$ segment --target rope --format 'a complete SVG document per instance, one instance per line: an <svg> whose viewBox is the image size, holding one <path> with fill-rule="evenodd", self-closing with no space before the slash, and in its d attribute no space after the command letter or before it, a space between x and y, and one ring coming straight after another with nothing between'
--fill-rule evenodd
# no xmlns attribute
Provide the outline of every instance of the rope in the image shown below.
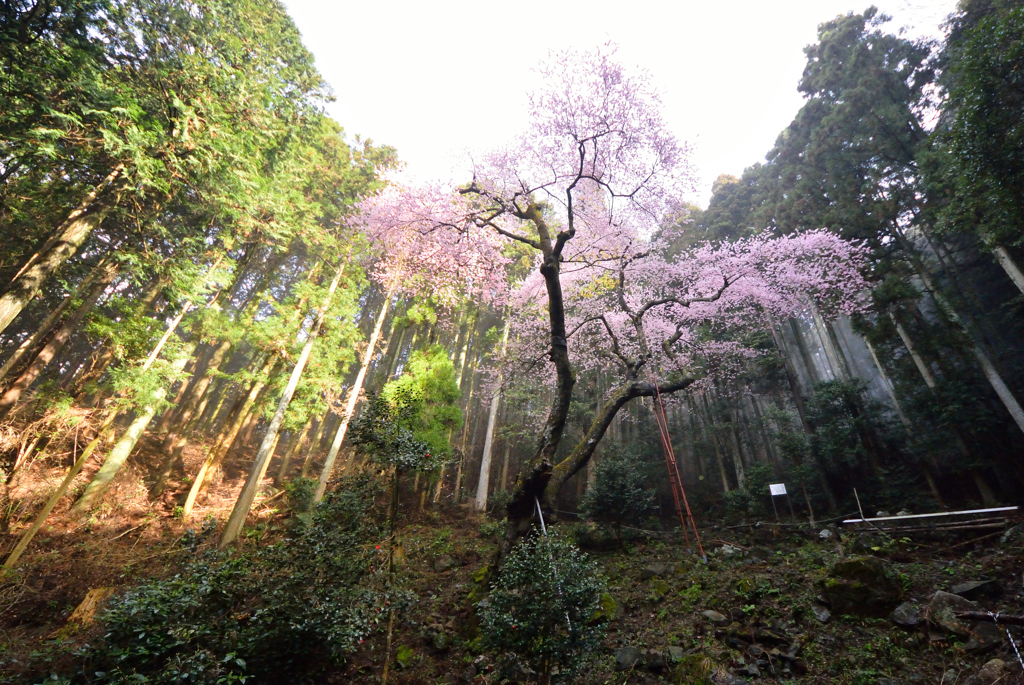
<svg viewBox="0 0 1024 685"><path fill-rule="evenodd" d="M541 526L543 535L547 538L547 533L539 500L535 494L535 503L537 512ZM555 573L556 577L558 577L557 567L555 565L552 555L549 547L548 549L549 560ZM570 632L572 629L572 623L567 610L564 614L567 622L567 626ZM559 579L557 583L557 589L560 596L563 596L561 579Z"/></svg>
<svg viewBox="0 0 1024 685"><path fill-rule="evenodd" d="M654 409L655 418L658 425L666 460L666 464L675 505L689 548L689 536L687 530L687 519L692 527L703 562L707 563L707 556L703 548L699 533L693 517L678 469L678 462L673 448L668 430L667 416L658 385L654 381L656 403ZM680 505L680 496L687 516L683 517L683 511Z"/></svg>
<svg viewBox="0 0 1024 685"><path fill-rule="evenodd" d="M1015 640L1010 632L1009 628L1004 626L1004 630L1012 646L1020 665L1024 668L1024 661ZM1001 612L991 613L993 612L988 612L992 618L995 625L999 626L998 619Z"/></svg>

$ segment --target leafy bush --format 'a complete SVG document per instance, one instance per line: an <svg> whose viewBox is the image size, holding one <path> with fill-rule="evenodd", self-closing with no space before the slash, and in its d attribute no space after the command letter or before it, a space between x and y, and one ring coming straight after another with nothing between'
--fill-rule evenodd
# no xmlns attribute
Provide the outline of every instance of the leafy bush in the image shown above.
<svg viewBox="0 0 1024 685"><path fill-rule="evenodd" d="M218 552L207 553L178 575L139 586L113 602L100 618L108 631L101 642L82 651L84 662L81 673L89 683L231 683L252 679L261 683L310 681L329 664L342 661L374 628L389 598L371 585L375 541L380 540L380 528L369 511L378 490L366 479L329 495L313 512L311 525L297 528L288 539L259 550L234 556Z"/></svg>
<svg viewBox="0 0 1024 685"><path fill-rule="evenodd" d="M587 491L581 504L581 511L590 520L609 522L614 524L629 523L637 524L655 511L655 492L644 488L645 475L643 463L639 457L623 453L610 455L596 465L594 481Z"/></svg>
<svg viewBox="0 0 1024 685"><path fill-rule="evenodd" d="M487 601L482 603L480 615L483 645L495 654L506 670L529 669L536 671L539 683L570 682L597 647L603 634L603 627L590 621L601 608L600 601L604 586L593 565L572 543L553 533L551 535L524 540L513 549L501 569Z"/></svg>

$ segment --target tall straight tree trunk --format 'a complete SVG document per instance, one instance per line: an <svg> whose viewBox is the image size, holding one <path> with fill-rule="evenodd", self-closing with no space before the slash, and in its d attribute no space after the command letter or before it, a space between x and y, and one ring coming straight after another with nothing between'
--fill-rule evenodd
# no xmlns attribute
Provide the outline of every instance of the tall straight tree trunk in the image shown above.
<svg viewBox="0 0 1024 685"><path fill-rule="evenodd" d="M235 540L241 531L252 505L258 487L266 471L274 447L278 441L280 427L284 420L290 402L300 380L312 349L321 329L333 296L342 278L347 260L343 260L339 266L325 298L310 329L307 339L297 360L288 383L283 391L276 410L265 435L247 480L237 500L218 546L223 548Z"/></svg>
<svg viewBox="0 0 1024 685"><path fill-rule="evenodd" d="M494 433L501 396L501 384L503 379L500 373L497 380L498 388L492 398L489 410L479 477L475 500L477 510L482 511L486 510L488 496ZM501 347L501 354L504 355L506 349L510 323L506 322L504 329Z"/></svg>
<svg viewBox="0 0 1024 685"><path fill-rule="evenodd" d="M993 253L996 257L997 261L1021 292L1024 293L1024 274L1006 249L1001 245L995 245L993 248Z"/></svg>
<svg viewBox="0 0 1024 685"><path fill-rule="evenodd" d="M81 513L97 505L124 464L159 408L167 394L167 387L162 387L155 392L153 398L144 405L124 433L111 450L103 464L71 511L75 513ZM186 353L179 356L171 368L177 371L183 369L190 355Z"/></svg>
<svg viewBox="0 0 1024 685"><path fill-rule="evenodd" d="M116 275L118 270L115 266L109 266L106 271L93 286L82 303L62 326L57 331L40 351L35 358L0 399L0 421L7 416L27 389L32 385L46 367L60 351L85 318L92 310Z"/></svg>
<svg viewBox="0 0 1024 685"><path fill-rule="evenodd" d="M702 417L710 438L716 458L719 470L719 474L724 492L731 492L731 487L727 472L723 450L720 446L716 427L706 393L702 391L701 397L705 406L706 416Z"/></svg>
<svg viewBox="0 0 1024 685"><path fill-rule="evenodd" d="M279 486L284 480L295 455L305 442L314 420L312 416L306 421L301 431L296 434L289 447L283 456L279 470L274 479L274 485Z"/></svg>
<svg viewBox="0 0 1024 685"><path fill-rule="evenodd" d="M45 523L50 514L69 489L71 485L95 450L99 446L116 415L112 413L100 428L96 436L76 458L63 481L48 499L42 510L38 513L32 526L23 534L18 543L5 561L3 568L7 569L12 568L18 561L31 541Z"/></svg>
<svg viewBox="0 0 1024 685"><path fill-rule="evenodd" d="M475 355L470 366L470 390L466 405L464 426L460 450L462 454L457 467L454 490L456 504L462 502L462 484L468 457L470 428L473 406L473 398L476 385L476 371L478 359Z"/></svg>
<svg viewBox="0 0 1024 685"><path fill-rule="evenodd" d="M33 350L50 332L55 324L70 305L76 298L77 293L87 292L99 278L103 277L109 272L109 258L104 258L93 268L79 286L65 298L57 307L52 310L36 328L34 332L16 349L0 368L0 382L4 379L15 367L24 356Z"/></svg>
<svg viewBox="0 0 1024 685"><path fill-rule="evenodd" d="M889 316L894 325L901 340L910 354L913 361L928 388L933 390L937 384L931 371L920 355L904 327L891 310Z"/></svg>
<svg viewBox="0 0 1024 685"><path fill-rule="evenodd" d="M311 469L314 457L319 449L328 421L331 416L331 412L329 408L320 421L313 439L311 440L299 474L299 478L307 478Z"/></svg>
<svg viewBox="0 0 1024 685"><path fill-rule="evenodd" d="M258 397L266 385L266 382L257 380L252 384L246 397L241 399L233 411L233 417L226 428L216 440L206 459L195 476L183 507L183 519L187 520L199 496L203 494L249 416ZM279 360L273 355L259 372L260 377L267 373L268 378L273 375L272 369Z"/></svg>
<svg viewBox="0 0 1024 685"><path fill-rule="evenodd" d="M348 428L361 392L368 368L375 354L375 349L389 308L397 285L397 282L388 290L375 320L375 324L363 355L359 371L349 391L341 423L336 433L320 475L313 499L314 503L319 503L322 499L333 471L335 462Z"/></svg>
<svg viewBox="0 0 1024 685"><path fill-rule="evenodd" d="M473 328L466 320L463 314L457 346L459 351L458 360L455 364L457 369L456 376L456 385L460 388L460 392L464 395L463 383L469 348L472 340ZM442 465L438 475L432 500L435 503L439 502L447 473L448 465L446 461ZM463 455L460 459L458 470L461 475ZM452 435L450 431L448 438L450 443ZM472 394L472 384L469 392Z"/></svg>
<svg viewBox="0 0 1024 685"><path fill-rule="evenodd" d="M115 202L97 209L93 205L100 194L118 178L125 167L120 164L93 190L83 200L38 252L31 257L13 279L9 288L0 298L0 332L4 331L30 300L34 298L45 281L70 257L74 255L94 229L100 224Z"/></svg>
<svg viewBox="0 0 1024 685"><path fill-rule="evenodd" d="M187 435L196 420L202 416L210 397L210 388L215 376L226 359L233 346L232 338L225 338L215 347L200 376L192 381L183 404L173 418L175 425L168 433L162 445L162 450L173 455L179 455L187 443ZM236 320L246 332L252 325L264 294L277 268L284 259L284 255L273 255L267 260L265 271L257 286L253 289L253 293L238 313Z"/></svg>
<svg viewBox="0 0 1024 685"><path fill-rule="evenodd" d="M950 322L968 339L973 355L976 359L982 372L1021 431L1024 432L1024 410L1006 384L985 350L984 350L976 332L967 324L941 291L937 288L918 257L916 251L898 230L894 234L900 239L901 245L907 253L909 261L917 274L939 308Z"/></svg>

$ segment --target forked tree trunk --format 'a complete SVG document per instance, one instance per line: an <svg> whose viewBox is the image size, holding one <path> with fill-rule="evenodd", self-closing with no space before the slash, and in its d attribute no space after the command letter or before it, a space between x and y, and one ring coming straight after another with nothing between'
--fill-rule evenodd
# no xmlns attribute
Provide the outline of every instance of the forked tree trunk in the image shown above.
<svg viewBox="0 0 1024 685"><path fill-rule="evenodd" d="M93 206L99 195L121 175L125 165L120 164L93 190L83 200L38 252L31 257L21 268L8 289L0 298L0 333L5 330L31 299L35 297L44 282L70 257L75 254L91 233L102 221L116 201L98 209Z"/></svg>

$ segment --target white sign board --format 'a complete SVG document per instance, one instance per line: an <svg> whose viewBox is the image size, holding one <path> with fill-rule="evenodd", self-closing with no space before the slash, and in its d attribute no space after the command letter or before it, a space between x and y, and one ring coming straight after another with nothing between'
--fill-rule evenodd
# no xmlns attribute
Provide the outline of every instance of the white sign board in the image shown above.
<svg viewBox="0 0 1024 685"><path fill-rule="evenodd" d="M785 484L769 484L770 494L773 496L778 496L787 495Z"/></svg>

